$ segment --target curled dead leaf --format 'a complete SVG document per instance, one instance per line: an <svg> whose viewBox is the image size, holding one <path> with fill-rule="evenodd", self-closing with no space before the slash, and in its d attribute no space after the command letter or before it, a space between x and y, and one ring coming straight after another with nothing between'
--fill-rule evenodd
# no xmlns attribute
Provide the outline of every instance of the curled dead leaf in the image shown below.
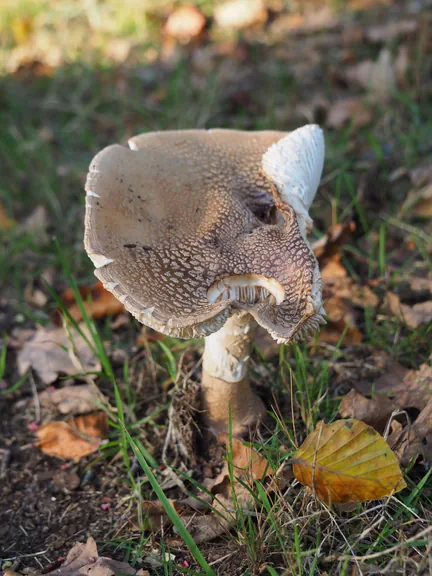
<svg viewBox="0 0 432 576"><path fill-rule="evenodd" d="M401 20L390 21L382 24L366 27L365 31L366 39L371 42L378 43L386 42L400 36L406 36L414 34L418 30L418 25L417 21L413 19Z"/></svg>
<svg viewBox="0 0 432 576"><path fill-rule="evenodd" d="M356 319L354 310L349 300L342 298L338 296L334 296L325 301L325 308L327 315L327 324L323 330L319 333L319 341L334 345L337 344L343 335L343 345L348 346L355 346L361 344L363 338L362 334L356 326Z"/></svg>
<svg viewBox="0 0 432 576"><path fill-rule="evenodd" d="M232 450L230 457L234 469L233 472L235 477L245 476L254 479L260 480L274 473L272 468L266 458L264 457L251 447L246 445L244 441L234 437L230 438L228 434L224 432L218 435L218 440L226 445L228 450ZM228 463L225 462L223 468L218 476L207 483L207 487L218 493L218 487L222 486L229 487L229 482L226 480L229 479L229 472Z"/></svg>
<svg viewBox="0 0 432 576"><path fill-rule="evenodd" d="M100 364L95 355L88 345L86 341L74 328L70 328L70 334L73 345L72 345L66 332L62 327L46 326L48 327L39 327L36 331L28 340L24 342L21 349L18 353L17 360L18 370L21 376L30 368L34 369L43 383L49 384L55 381L60 374L73 374L80 373L82 368L86 372L100 371ZM84 334L88 334L87 327L81 323L80 328Z"/></svg>
<svg viewBox="0 0 432 576"><path fill-rule="evenodd" d="M384 432L386 425L391 414L394 409L394 402L385 396L374 396L369 399L353 389L342 399L338 410L341 417L349 419L357 419L371 426L380 433Z"/></svg>
<svg viewBox="0 0 432 576"><path fill-rule="evenodd" d="M90 535L85 544L77 542L69 552L61 566L49 571L45 570L32 572L32 576L52 575L61 576L81 576L84 574L92 576L98 576L131 575L144 576L146 571L138 570L131 567L128 563L117 561L107 557L103 557L99 556L95 540Z"/></svg>
<svg viewBox="0 0 432 576"><path fill-rule="evenodd" d="M40 399L41 405L56 408L62 414L82 414L96 410L105 399L101 393L97 393L96 387L91 387L87 384L82 385L68 386L63 388L43 391L40 395Z"/></svg>
<svg viewBox="0 0 432 576"><path fill-rule="evenodd" d="M398 295L388 291L384 303L391 313L411 328L415 329L422 325L432 321L432 300L415 304L411 306L407 304L402 303Z"/></svg>
<svg viewBox="0 0 432 576"><path fill-rule="evenodd" d="M417 458L420 454L423 458L426 465L432 464L432 398L418 416L415 422L412 426L407 425L402 429L398 429L393 432L388 439L388 443L392 448L403 466L408 466L412 460Z"/></svg>
<svg viewBox="0 0 432 576"><path fill-rule="evenodd" d="M102 439L106 436L108 427L107 422L107 416L105 412L98 412L68 419L67 421L61 421L51 422L38 428L36 432L39 440L36 445L46 454L60 458L71 459L78 461L83 457L97 451L101 444Z"/></svg>
<svg viewBox="0 0 432 576"><path fill-rule="evenodd" d="M359 502L383 498L401 490L406 486L395 456L386 442L374 429L362 422L355 420L340 420L330 424L318 423L314 432L309 435L292 459L294 474L300 483L311 488L318 497L328 503Z"/></svg>
<svg viewBox="0 0 432 576"><path fill-rule="evenodd" d="M395 60L389 49L383 48L379 54L376 61L367 60L353 66L346 71L346 75L347 79L368 90L372 100L379 102L387 102L396 87L396 72Z"/></svg>
<svg viewBox="0 0 432 576"><path fill-rule="evenodd" d="M351 122L354 127L359 128L368 124L371 122L373 116L369 106L366 106L365 102L359 98L351 97L338 100L331 105L327 118L326 123L329 127L338 129L345 125L346 123Z"/></svg>
<svg viewBox="0 0 432 576"><path fill-rule="evenodd" d="M419 370L408 370L395 361L388 361L384 367L385 373L376 380L368 382L363 381L355 384L355 389L363 395L380 396L385 397L391 400L394 408L399 408L403 409L414 408L418 410L423 410L426 406L432 396L432 367L427 364L422 364Z"/></svg>

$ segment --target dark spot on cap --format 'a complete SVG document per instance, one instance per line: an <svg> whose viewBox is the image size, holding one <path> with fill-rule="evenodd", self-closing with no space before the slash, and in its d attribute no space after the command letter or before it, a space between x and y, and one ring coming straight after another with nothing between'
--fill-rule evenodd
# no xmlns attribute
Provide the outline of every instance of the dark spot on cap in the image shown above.
<svg viewBox="0 0 432 576"><path fill-rule="evenodd" d="M129 249L136 248L137 245L135 244L124 244L124 247Z"/></svg>

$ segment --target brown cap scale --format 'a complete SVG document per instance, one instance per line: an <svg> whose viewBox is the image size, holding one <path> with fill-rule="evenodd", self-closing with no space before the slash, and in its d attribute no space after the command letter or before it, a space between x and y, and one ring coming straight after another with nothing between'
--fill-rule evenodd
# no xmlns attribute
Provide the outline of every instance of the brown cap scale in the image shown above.
<svg viewBox="0 0 432 576"><path fill-rule="evenodd" d="M85 247L96 268L95 274L138 320L163 333L183 338L211 335L221 329L231 316L249 314L275 338L283 342L295 340L307 330L316 328L322 320L321 284L318 266L306 237L311 224L308 211L320 179L323 159L322 133L317 127L308 126L287 135L280 132L245 132L226 130L200 130L161 132L140 135L129 141L130 149L119 145L110 146L98 154L91 163L86 185ZM275 209L283 218L277 221Z"/></svg>

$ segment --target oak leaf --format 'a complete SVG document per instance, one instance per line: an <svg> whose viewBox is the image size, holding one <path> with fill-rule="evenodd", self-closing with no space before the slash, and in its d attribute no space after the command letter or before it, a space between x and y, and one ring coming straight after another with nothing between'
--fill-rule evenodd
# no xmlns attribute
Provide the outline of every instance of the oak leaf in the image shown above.
<svg viewBox="0 0 432 576"><path fill-rule="evenodd" d="M294 474L300 483L311 488L318 497L328 503L359 502L383 498L401 490L406 486L396 458L385 440L372 428L357 420L340 420L330 424L318 423L314 432L309 435L292 460Z"/></svg>

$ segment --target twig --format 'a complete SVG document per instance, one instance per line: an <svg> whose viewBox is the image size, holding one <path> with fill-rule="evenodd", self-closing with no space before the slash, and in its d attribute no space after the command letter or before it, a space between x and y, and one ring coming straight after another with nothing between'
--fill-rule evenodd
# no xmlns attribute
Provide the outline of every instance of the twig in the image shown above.
<svg viewBox="0 0 432 576"><path fill-rule="evenodd" d="M3 453L3 457L1 462L0 471L0 478L3 478L6 474L7 469L9 462L10 462L12 453L10 449L4 449Z"/></svg>
<svg viewBox="0 0 432 576"><path fill-rule="evenodd" d="M45 554L49 551L47 548L46 550L39 552L34 553L20 554L14 557L5 558L1 558L2 562L12 561L17 559L29 557L40 556Z"/></svg>
<svg viewBox="0 0 432 576"><path fill-rule="evenodd" d="M348 558L350 561L361 562L381 557L392 553L425 536L432 532L432 526L429 527L420 532L406 540L385 550L363 556L335 556L335 555L326 557L324 560L326 562L340 561L344 561Z"/></svg>
<svg viewBox="0 0 432 576"><path fill-rule="evenodd" d="M41 417L40 406L40 402L36 385L33 375L33 373L31 369L29 369L28 374L29 380L31 387L33 395L35 408L35 416L36 422L39 422Z"/></svg>

